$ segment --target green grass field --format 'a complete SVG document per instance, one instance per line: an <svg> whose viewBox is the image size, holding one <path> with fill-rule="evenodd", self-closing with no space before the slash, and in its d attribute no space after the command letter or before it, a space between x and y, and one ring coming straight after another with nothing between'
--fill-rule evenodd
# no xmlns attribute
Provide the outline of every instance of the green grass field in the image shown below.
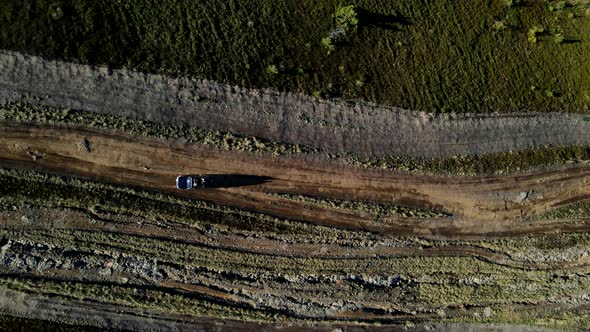
<svg viewBox="0 0 590 332"><path fill-rule="evenodd" d="M513 0L511 5L505 0L401 0L397 1L351 0L343 4L355 5L359 24L328 46L321 44L335 27L333 15L339 5L339 1L285 0L250 0L214 1L161 0L157 1L5 0L0 3L0 48L15 50L56 58L177 75L186 75L253 87L266 87L327 97L358 98L412 109L436 112L457 111L461 112L556 111L587 112L590 104L590 42L590 4L584 1Z"/></svg>

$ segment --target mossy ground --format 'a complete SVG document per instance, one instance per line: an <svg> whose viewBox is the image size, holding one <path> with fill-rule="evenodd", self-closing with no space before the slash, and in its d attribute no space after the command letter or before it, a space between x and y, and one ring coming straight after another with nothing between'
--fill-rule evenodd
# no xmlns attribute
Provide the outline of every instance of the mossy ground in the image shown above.
<svg viewBox="0 0 590 332"><path fill-rule="evenodd" d="M333 16L341 1L283 0L190 1L186 0L137 1L29 0L5 0L0 3L0 48L28 52L48 57L176 75L199 77L245 86L266 87L329 97L358 98L416 110L435 112L580 111L587 111L590 104L590 68L587 64L587 55L590 51L590 20L587 1L507 0L471 0L401 1L353 0L343 3L355 5L359 24L333 43L333 49L328 53L322 42L335 28Z"/></svg>
<svg viewBox="0 0 590 332"><path fill-rule="evenodd" d="M404 171L452 175L494 175L526 171L537 168L555 165L586 163L590 162L590 147L584 145L562 146L552 146L548 145L542 147L505 152L501 152L479 155L461 155L448 158L428 158L384 157L380 158L354 157L349 158L350 163L361 167L386 169Z"/></svg>
<svg viewBox="0 0 590 332"><path fill-rule="evenodd" d="M547 212L528 219L527 221L541 220L558 219L585 219L590 218L590 201L586 200L558 207Z"/></svg>

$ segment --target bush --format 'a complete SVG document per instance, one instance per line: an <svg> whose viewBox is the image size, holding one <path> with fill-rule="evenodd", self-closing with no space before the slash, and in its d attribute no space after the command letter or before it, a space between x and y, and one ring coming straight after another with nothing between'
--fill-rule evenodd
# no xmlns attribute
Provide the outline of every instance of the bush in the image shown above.
<svg viewBox="0 0 590 332"><path fill-rule="evenodd" d="M544 28L536 26L533 26L528 32L528 41L532 43L536 43L537 41L537 35L544 32Z"/></svg>
<svg viewBox="0 0 590 332"><path fill-rule="evenodd" d="M519 4L520 6L521 0L505 0L504 2L506 6L511 7L518 6Z"/></svg>
<svg viewBox="0 0 590 332"><path fill-rule="evenodd" d="M554 42L558 44L563 43L565 41L565 37L563 33L562 33L559 32L554 35Z"/></svg>
<svg viewBox="0 0 590 332"><path fill-rule="evenodd" d="M336 23L336 26L348 31L356 28L358 24L358 20L356 11L354 5L347 6L342 6L338 7L333 15Z"/></svg>
<svg viewBox="0 0 590 332"><path fill-rule="evenodd" d="M321 43L324 48L327 52L327 54L329 54L334 50L334 46L330 37L326 37L322 39Z"/></svg>

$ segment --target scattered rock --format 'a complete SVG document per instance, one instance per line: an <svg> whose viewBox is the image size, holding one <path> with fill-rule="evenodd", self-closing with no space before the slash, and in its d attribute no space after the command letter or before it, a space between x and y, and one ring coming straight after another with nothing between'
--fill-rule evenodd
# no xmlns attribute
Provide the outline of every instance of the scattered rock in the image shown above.
<svg viewBox="0 0 590 332"><path fill-rule="evenodd" d="M521 192L519 193L514 201L518 203L521 203L529 198L529 195L533 192L531 191L527 191L525 192Z"/></svg>
<svg viewBox="0 0 590 332"><path fill-rule="evenodd" d="M441 318L446 318L447 316L447 314L445 310L441 308L436 310L436 314Z"/></svg>
<svg viewBox="0 0 590 332"><path fill-rule="evenodd" d="M51 259L43 259L42 261L38 263L36 269L40 272L53 268L55 266L55 262Z"/></svg>
<svg viewBox="0 0 590 332"><path fill-rule="evenodd" d="M46 154L41 152L34 150L27 152L31 158L35 161L42 159L45 155Z"/></svg>
<svg viewBox="0 0 590 332"><path fill-rule="evenodd" d="M98 270L98 274L102 276L111 276L113 272L113 270L109 267L107 268L103 268Z"/></svg>
<svg viewBox="0 0 590 332"><path fill-rule="evenodd" d="M92 151L92 145L91 141L86 138L83 141L78 144L78 148L83 151L87 153L93 152Z"/></svg>

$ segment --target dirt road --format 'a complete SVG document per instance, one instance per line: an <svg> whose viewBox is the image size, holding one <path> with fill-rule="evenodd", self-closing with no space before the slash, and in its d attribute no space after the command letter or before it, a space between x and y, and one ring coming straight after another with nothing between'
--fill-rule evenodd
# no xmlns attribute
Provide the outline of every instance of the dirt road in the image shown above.
<svg viewBox="0 0 590 332"><path fill-rule="evenodd" d="M50 60L8 51L0 51L0 102L15 101L34 103L129 117L135 119L156 121L165 124L231 132L244 135L266 138L274 141L305 145L332 153L351 153L374 156L390 155L424 157L445 157L461 154L481 154L552 145L590 144L590 116L581 114L546 113L467 115L454 114L435 115L358 102L324 101L305 96L264 90L252 90L220 84L215 82L147 74L125 70L115 70Z"/></svg>
<svg viewBox="0 0 590 332"><path fill-rule="evenodd" d="M132 137L119 133L77 128L61 128L4 122L0 124L0 166L33 169L94 179L110 183L166 192L287 218L340 228L356 229L392 235L416 235L430 237L468 237L492 235L509 235L561 230L566 231L584 231L590 228L588 224L568 221L551 221L528 223L516 222L519 218L541 213L550 208L590 197L590 166L579 166L525 174L488 177L442 177L396 174L390 172L352 168L324 160L265 156L215 150L202 146ZM449 218L420 219L416 218L382 218L370 214L309 205L275 195L271 193L300 194L314 196L393 203L447 211L454 216ZM269 177L271 181L254 185L204 190L182 191L175 189L174 179L178 174L227 174Z"/></svg>
<svg viewBox="0 0 590 332"><path fill-rule="evenodd" d="M588 251L590 221L583 219L524 221L520 218L541 213L553 207L590 198L590 166L586 165L502 176L474 177L429 176L359 168L315 156L283 157L214 149L208 146L130 136L113 131L0 121L0 168L18 168L78 177L139 189L133 200L120 198L124 189L97 184L81 189L84 196L93 188L102 192L95 197L114 197L113 202L79 205L67 203L63 191L46 193L56 205L9 203L0 212L0 292L8 297L0 307L13 315L60 321L65 318L80 324L145 330L153 328L145 320L157 322L153 329L175 330L217 326L219 317L234 319L224 328L267 328L308 326L310 321L319 329L338 326L345 330L389 328L409 321L418 326L446 318L471 321L473 317L510 318L510 322L521 322L533 312L538 317L560 317L567 314L583 315L589 304L587 291L590 281ZM278 193L402 205L450 213L451 217L403 217L306 202ZM186 213L196 201L162 199L174 207L152 208L160 192L224 205L263 214L249 220L254 225L241 225L231 209L222 210L215 218L213 203L206 207L213 217ZM174 188L177 174L223 174L225 188L183 191ZM33 179L17 172L2 171L7 184L42 189L42 176ZM29 192L8 189L8 196L33 195ZM178 220L175 211L183 210L187 218Z"/></svg>

